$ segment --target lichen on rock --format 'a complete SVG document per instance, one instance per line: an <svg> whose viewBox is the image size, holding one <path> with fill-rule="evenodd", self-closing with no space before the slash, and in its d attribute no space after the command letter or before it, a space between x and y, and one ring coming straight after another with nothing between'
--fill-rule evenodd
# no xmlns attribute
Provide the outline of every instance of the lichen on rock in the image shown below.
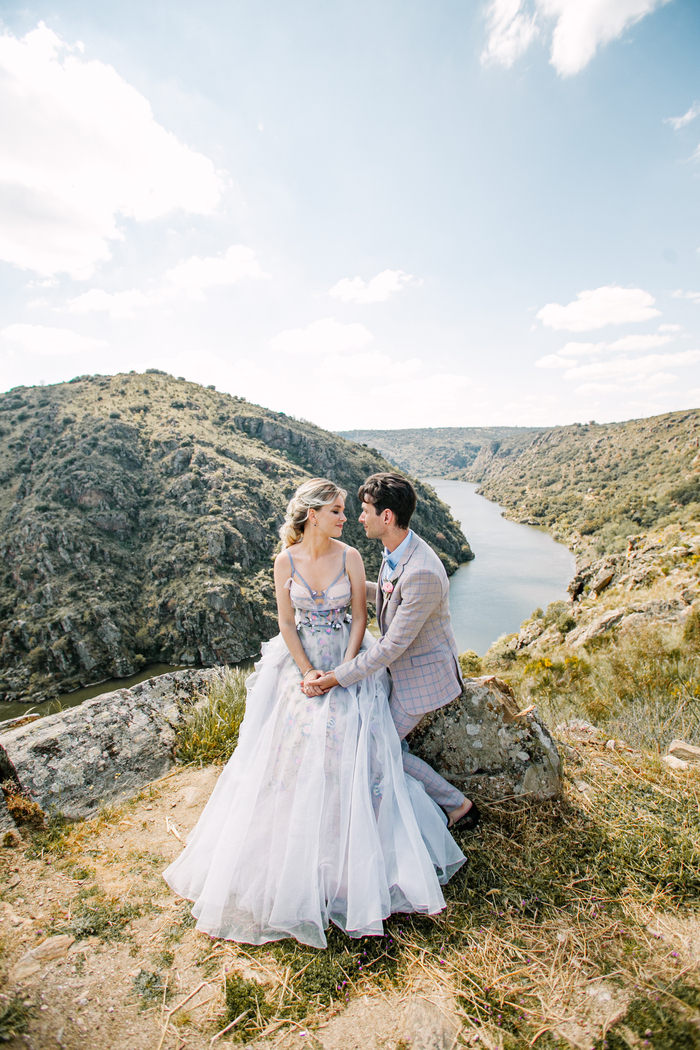
<svg viewBox="0 0 700 1050"><path fill-rule="evenodd" d="M533 710L521 712L509 684L493 676L465 680L463 693L453 702L427 715L408 737L409 747L471 799L482 797L493 799L523 795L539 798L555 797L560 791L560 761L556 745L549 731Z"/></svg>

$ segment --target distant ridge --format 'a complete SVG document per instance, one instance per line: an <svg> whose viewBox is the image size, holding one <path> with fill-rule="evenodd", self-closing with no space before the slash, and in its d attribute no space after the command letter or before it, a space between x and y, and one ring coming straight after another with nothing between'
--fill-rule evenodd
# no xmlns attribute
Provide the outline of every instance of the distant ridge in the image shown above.
<svg viewBox="0 0 700 1050"><path fill-rule="evenodd" d="M544 428L504 427L466 428L419 428L395 430L355 430L338 432L345 438L371 447L400 467L419 477L438 476L458 477L465 480L477 480L480 475L480 464L476 459L486 450L521 450L531 443L534 438L543 432Z"/></svg>

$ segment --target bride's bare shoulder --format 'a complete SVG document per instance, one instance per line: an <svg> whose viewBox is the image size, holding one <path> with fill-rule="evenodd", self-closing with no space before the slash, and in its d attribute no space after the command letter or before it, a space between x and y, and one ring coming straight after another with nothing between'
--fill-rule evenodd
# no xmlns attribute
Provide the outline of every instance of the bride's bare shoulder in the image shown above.
<svg viewBox="0 0 700 1050"><path fill-rule="evenodd" d="M291 562L288 548L286 548L277 554L274 560L274 571L276 576L286 573L286 575L291 575Z"/></svg>
<svg viewBox="0 0 700 1050"><path fill-rule="evenodd" d="M359 551L355 548L347 544L345 544L340 541L335 541L339 547L344 548L346 560L346 565L350 566L354 565L358 567L363 564L363 560Z"/></svg>

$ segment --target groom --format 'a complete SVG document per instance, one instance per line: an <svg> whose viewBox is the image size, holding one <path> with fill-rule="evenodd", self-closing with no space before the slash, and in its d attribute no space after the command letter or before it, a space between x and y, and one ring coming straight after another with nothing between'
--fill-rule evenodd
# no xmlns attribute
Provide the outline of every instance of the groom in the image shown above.
<svg viewBox="0 0 700 1050"><path fill-rule="evenodd" d="M410 519L416 507L416 493L409 481L396 473L381 473L370 476L358 491L363 510L360 519L369 539L380 539L385 547L378 583L367 582L367 599L376 602L380 639L356 657L315 680L313 685L325 691L337 685L347 687L385 667L389 670L392 682L390 709L402 745L404 771L423 784L426 791L447 814L450 828L458 823L465 829L475 827L478 819L478 808L426 763L410 752L404 739L426 714L449 703L461 694L462 686L448 603L449 586L445 569L432 548L409 528Z"/></svg>

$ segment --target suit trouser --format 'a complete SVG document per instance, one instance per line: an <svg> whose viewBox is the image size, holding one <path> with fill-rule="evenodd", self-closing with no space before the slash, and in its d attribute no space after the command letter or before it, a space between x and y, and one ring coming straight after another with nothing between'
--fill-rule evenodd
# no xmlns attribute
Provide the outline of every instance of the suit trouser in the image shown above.
<svg viewBox="0 0 700 1050"><path fill-rule="evenodd" d="M403 708L392 690L390 701L390 711L402 745L403 766L405 773L422 783L427 794L440 806L449 812L460 807L465 800L465 796L443 778L427 763L410 752L404 737L421 721L425 714L411 714Z"/></svg>

